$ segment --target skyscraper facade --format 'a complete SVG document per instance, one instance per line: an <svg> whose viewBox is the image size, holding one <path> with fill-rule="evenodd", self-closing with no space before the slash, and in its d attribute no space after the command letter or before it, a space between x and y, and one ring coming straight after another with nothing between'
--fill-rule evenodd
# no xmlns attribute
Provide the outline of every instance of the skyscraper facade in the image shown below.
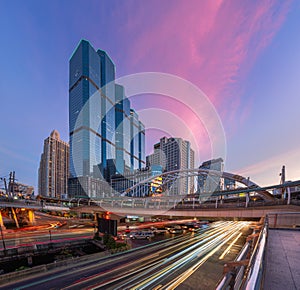
<svg viewBox="0 0 300 290"><path fill-rule="evenodd" d="M220 172L220 176L215 175L199 175L198 178L198 190L196 190L200 193L204 192L209 193L216 191L220 191L224 186L224 180L221 176L221 174L223 171L224 166L222 157L217 159L214 159L203 162L199 169L207 169L216 171Z"/></svg>
<svg viewBox="0 0 300 290"><path fill-rule="evenodd" d="M135 147L131 146L131 116L130 101L126 98L123 86L115 84L115 65L105 51L99 50L95 50L88 41L82 39L70 58L69 99L69 123L70 145L70 169L69 192L71 196L82 197L93 197L104 196L111 190L108 183L112 175L118 173L122 174L126 168L136 169L144 160L140 160L132 167L131 163L132 156L143 156L135 153ZM138 143L135 145L139 148L145 146ZM138 121L138 114L136 118Z"/></svg>
<svg viewBox="0 0 300 290"><path fill-rule="evenodd" d="M136 169L142 169L143 166L145 166L144 159L145 161L145 129L143 123L139 120L138 115L135 111L134 109L130 109L130 136L131 144L130 142L131 160L131 171L135 170Z"/></svg>
<svg viewBox="0 0 300 290"><path fill-rule="evenodd" d="M154 153L148 156L147 157L147 166L156 165L162 165L164 172L168 172L176 170L194 169L194 152L190 145L190 142L182 139L183 138L170 138L164 137L160 139L160 142L154 145ZM194 182L192 178L184 177L179 177L171 184L169 184L168 190L168 194L172 195L187 194L191 193L194 188Z"/></svg>
<svg viewBox="0 0 300 290"><path fill-rule="evenodd" d="M38 187L39 194L43 196L56 198L60 198L64 197L67 193L68 189L67 189L69 169L69 144L61 140L60 136L58 131L54 130L47 139L44 140L44 145L43 152L41 156L40 164L39 168Z"/></svg>

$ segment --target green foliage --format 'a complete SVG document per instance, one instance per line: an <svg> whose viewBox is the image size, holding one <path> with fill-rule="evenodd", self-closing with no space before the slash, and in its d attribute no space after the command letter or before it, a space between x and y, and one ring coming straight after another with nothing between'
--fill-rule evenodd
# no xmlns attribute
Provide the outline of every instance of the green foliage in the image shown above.
<svg viewBox="0 0 300 290"><path fill-rule="evenodd" d="M112 249L116 247L116 242L112 236L108 234L105 234L103 237L103 241L104 245L108 248L106 249Z"/></svg>

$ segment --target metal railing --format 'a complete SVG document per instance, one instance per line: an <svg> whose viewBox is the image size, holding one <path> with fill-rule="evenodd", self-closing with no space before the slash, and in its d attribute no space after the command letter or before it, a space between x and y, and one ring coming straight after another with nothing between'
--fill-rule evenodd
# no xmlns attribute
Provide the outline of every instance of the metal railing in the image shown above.
<svg viewBox="0 0 300 290"><path fill-rule="evenodd" d="M242 289L250 290L255 289L261 289L262 287L263 280L266 261L265 256L268 234L268 216L266 216L264 225L259 235L259 237L251 256L249 262L247 269L245 273L245 279L243 283Z"/></svg>
<svg viewBox="0 0 300 290"><path fill-rule="evenodd" d="M222 290L235 289L239 289L239 285L241 284L245 269L245 265L242 265L238 267L233 271L231 271L225 274L223 278L219 283L216 288L216 290ZM247 242L244 246L235 260L235 262L239 262L246 259L247 256L250 250L250 242Z"/></svg>
<svg viewBox="0 0 300 290"><path fill-rule="evenodd" d="M218 290L232 290L230 289L239 290L239 289L248 290L261 289L262 284L264 275L265 257L265 250L267 241L268 231L268 218L266 217L261 231L260 232L256 242L255 243L255 239L249 239L245 244L238 256L232 264L234 265L230 271L226 273L222 280L219 282L216 288ZM257 236L256 235L254 230L253 237ZM250 256L248 261L248 256Z"/></svg>

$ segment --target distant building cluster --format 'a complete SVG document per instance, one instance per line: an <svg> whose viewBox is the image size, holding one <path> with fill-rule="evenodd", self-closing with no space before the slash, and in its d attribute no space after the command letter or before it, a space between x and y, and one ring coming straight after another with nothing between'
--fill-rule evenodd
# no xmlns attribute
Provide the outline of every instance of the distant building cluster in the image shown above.
<svg viewBox="0 0 300 290"><path fill-rule="evenodd" d="M124 87L115 83L115 65L106 52L100 49L95 50L87 40L81 40L72 55L69 62L69 143L61 140L58 131L54 130L44 142L44 146L39 168L39 181L38 190L40 195L55 198L73 197L80 198L97 198L123 194L129 188L147 179L144 187L139 187L133 192L135 196L146 196L164 193L170 195L175 195L206 191L212 188L224 188L224 184L229 187L234 186L228 181L221 180L216 177L201 176L196 183L193 178L184 177L175 179L171 182L166 184L160 175L165 172L194 169L195 165L195 155L189 141L173 137L169 138L163 137L154 145L153 153L145 158L145 128L131 104L125 93ZM223 159L217 159L202 163L201 168L223 171Z"/></svg>

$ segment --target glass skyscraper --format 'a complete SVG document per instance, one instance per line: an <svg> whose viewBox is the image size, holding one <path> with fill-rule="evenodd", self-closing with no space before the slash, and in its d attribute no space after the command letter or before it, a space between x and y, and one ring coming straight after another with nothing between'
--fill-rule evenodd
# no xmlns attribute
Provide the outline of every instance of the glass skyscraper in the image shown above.
<svg viewBox="0 0 300 290"><path fill-rule="evenodd" d="M222 157L217 159L214 159L203 162L199 169L206 169L210 170L219 171L220 172L220 176L212 175L206 175L208 174L200 175L198 177L198 193L203 193L203 192L207 193L211 193L215 191L219 191L223 189L223 178L221 177L223 170L224 166Z"/></svg>
<svg viewBox="0 0 300 290"><path fill-rule="evenodd" d="M140 167L144 162L145 138L140 136L144 133L144 126L138 119L137 113L134 124L137 129L134 134L131 130L132 122L130 103L126 97L122 86L115 84L115 65L105 51L94 49L88 41L82 39L70 58L69 71L69 123L70 145L70 168L69 191L70 196L100 197L109 194L110 188L106 181L110 181L110 176L117 173L123 174L126 167L132 170ZM137 158L135 162L131 162Z"/></svg>

